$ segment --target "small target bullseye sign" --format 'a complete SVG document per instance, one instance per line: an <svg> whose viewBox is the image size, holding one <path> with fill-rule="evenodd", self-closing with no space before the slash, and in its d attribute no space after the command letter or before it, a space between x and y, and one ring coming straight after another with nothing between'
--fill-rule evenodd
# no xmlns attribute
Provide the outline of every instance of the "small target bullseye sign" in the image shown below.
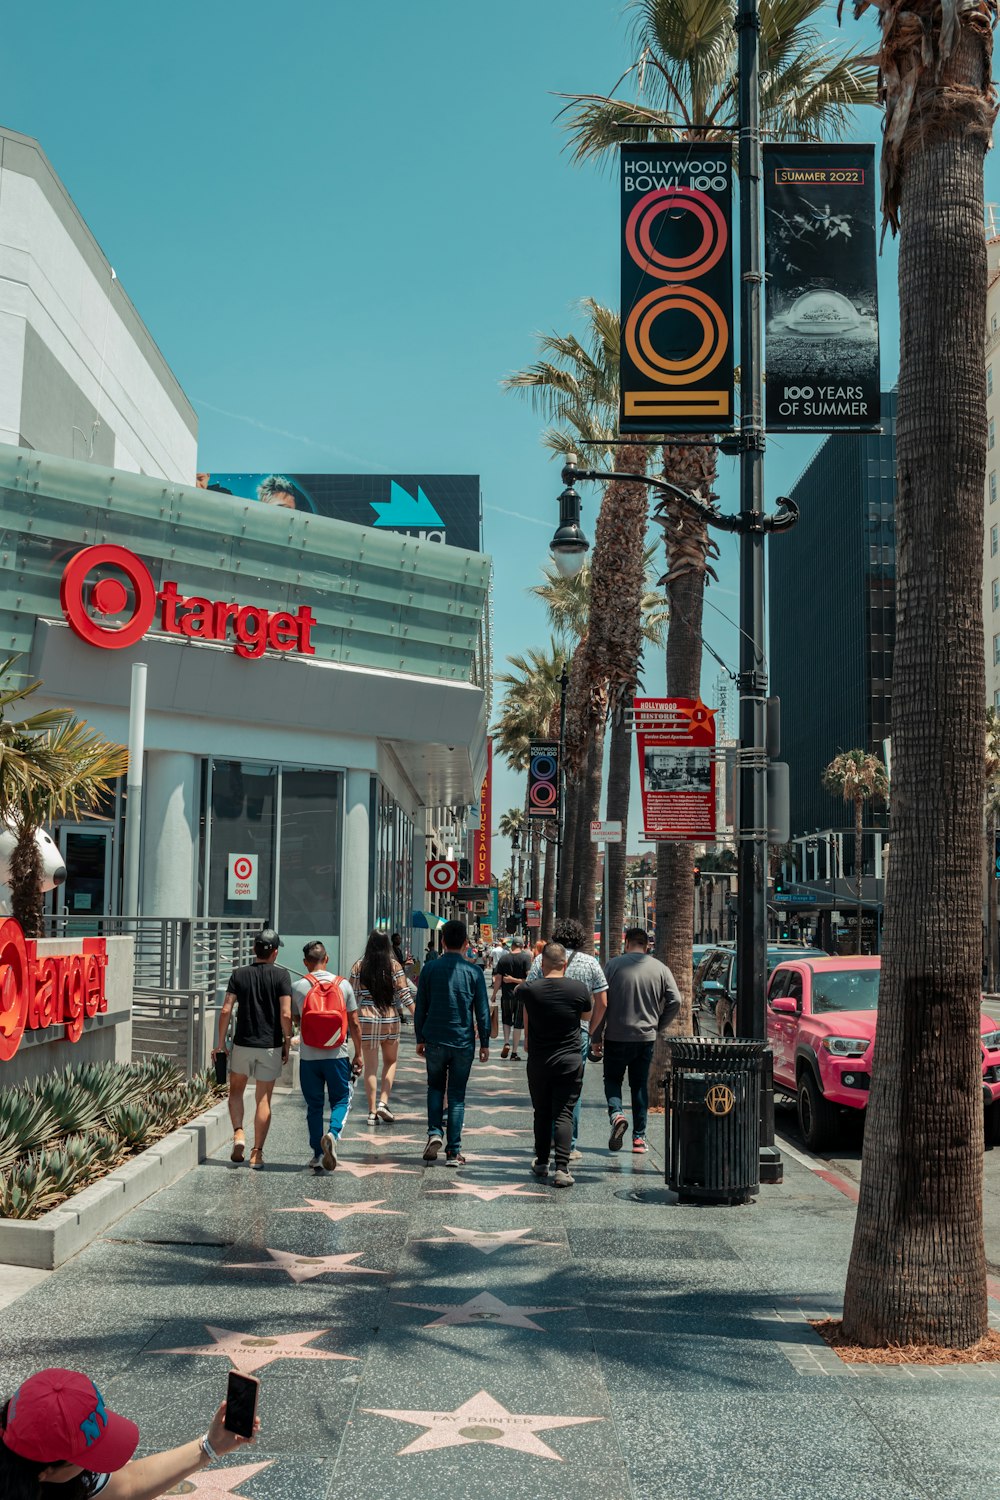
<svg viewBox="0 0 1000 1500"><path fill-rule="evenodd" d="M258 889L258 861L256 855L244 854L230 854L228 861L227 895L229 900L256 900Z"/></svg>
<svg viewBox="0 0 1000 1500"><path fill-rule="evenodd" d="M426 869L425 888L432 892L444 892L457 889L458 883L458 865L457 861L432 860L427 862Z"/></svg>

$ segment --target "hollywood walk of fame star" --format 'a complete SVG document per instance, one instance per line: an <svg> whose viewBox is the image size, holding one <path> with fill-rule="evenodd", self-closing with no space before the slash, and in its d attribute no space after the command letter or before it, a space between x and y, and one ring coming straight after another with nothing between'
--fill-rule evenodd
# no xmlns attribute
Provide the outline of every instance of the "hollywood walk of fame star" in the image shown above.
<svg viewBox="0 0 1000 1500"><path fill-rule="evenodd" d="M481 1091L484 1097L523 1097L522 1091L511 1089L485 1089ZM526 1104L525 1108L529 1107Z"/></svg>
<svg viewBox="0 0 1000 1500"><path fill-rule="evenodd" d="M477 1153L470 1159L476 1164L485 1163L499 1163L524 1166L526 1159L524 1155L481 1154Z"/></svg>
<svg viewBox="0 0 1000 1500"><path fill-rule="evenodd" d="M339 1158L337 1172L343 1172L355 1178L363 1178L378 1174L404 1174L413 1175L416 1169L406 1169L395 1163L381 1163L359 1164Z"/></svg>
<svg viewBox="0 0 1000 1500"><path fill-rule="evenodd" d="M530 1102L519 1106L511 1105L496 1106L483 1104L479 1105L473 1104L471 1108L478 1108L489 1114L491 1118L500 1115L523 1114L531 1110Z"/></svg>
<svg viewBox="0 0 1000 1500"><path fill-rule="evenodd" d="M512 1137L529 1133L526 1129L513 1129L488 1125L476 1127L463 1127L463 1137L467 1135L486 1135Z"/></svg>
<svg viewBox="0 0 1000 1500"><path fill-rule="evenodd" d="M236 1488L275 1462L273 1459L265 1461L201 1471L182 1481L166 1492L168 1496L202 1497L206 1500L231 1495Z"/></svg>
<svg viewBox="0 0 1000 1500"><path fill-rule="evenodd" d="M184 1354L196 1356L221 1356L229 1359L235 1369L248 1374L279 1360L355 1360L357 1357L306 1347L313 1340L327 1334L332 1330L325 1329L282 1335L255 1335L204 1325L214 1340L212 1345L155 1350L149 1352L165 1354Z"/></svg>
<svg viewBox="0 0 1000 1500"><path fill-rule="evenodd" d="M342 1203L317 1200L306 1197L306 1207L282 1208L275 1210L282 1213L309 1213L322 1214L333 1223L357 1215L390 1215L403 1216L403 1211L387 1210L379 1206L387 1200L371 1200L355 1203Z"/></svg>
<svg viewBox="0 0 1000 1500"><path fill-rule="evenodd" d="M364 1132L366 1133L355 1133L351 1138L351 1145L367 1144L375 1147L381 1151L390 1150L398 1145L415 1143L424 1141L425 1137L421 1136L404 1134L380 1135Z"/></svg>
<svg viewBox="0 0 1000 1500"><path fill-rule="evenodd" d="M493 1231L443 1225L441 1226L452 1238L437 1237L417 1240L413 1243L441 1244L451 1246L466 1245L484 1254L491 1254L503 1246L519 1247L529 1245L550 1248L561 1248L560 1242L548 1242L525 1237L531 1235L531 1227L509 1230L497 1230Z"/></svg>
<svg viewBox="0 0 1000 1500"><path fill-rule="evenodd" d="M334 1271L350 1274L384 1275L388 1272L352 1265L364 1252L323 1256L305 1256L297 1253L267 1248L267 1252L273 1259L273 1264L261 1262L251 1263L230 1263L229 1269L285 1270L294 1282L300 1283Z"/></svg>
<svg viewBox="0 0 1000 1500"><path fill-rule="evenodd" d="M424 1427L426 1431L399 1451L398 1456L466 1445L470 1443L484 1443L563 1462L560 1455L537 1437L537 1432L604 1420L595 1416L585 1417L515 1414L509 1412L484 1390L451 1412L407 1410L363 1409L365 1412Z"/></svg>
<svg viewBox="0 0 1000 1500"><path fill-rule="evenodd" d="M429 1190L429 1195L469 1195L487 1203L503 1197L549 1196L543 1193L524 1190L520 1184L488 1187L467 1183L456 1183L446 1189Z"/></svg>
<svg viewBox="0 0 1000 1500"><path fill-rule="evenodd" d="M572 1307L535 1307L506 1304L488 1292L484 1292L460 1305L420 1304L404 1302L397 1305L438 1312L443 1315L422 1326L427 1327L459 1326L484 1323L542 1331L546 1331L527 1315L571 1311Z"/></svg>

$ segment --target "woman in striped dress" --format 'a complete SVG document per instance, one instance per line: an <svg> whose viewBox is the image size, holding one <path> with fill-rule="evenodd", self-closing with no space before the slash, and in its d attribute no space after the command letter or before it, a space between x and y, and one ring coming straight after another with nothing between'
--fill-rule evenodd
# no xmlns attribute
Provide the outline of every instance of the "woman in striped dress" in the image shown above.
<svg viewBox="0 0 1000 1500"><path fill-rule="evenodd" d="M364 1079L368 1105L368 1125L373 1128L380 1120L391 1124L394 1119L389 1104L397 1064L401 1014L405 1010L413 1011L411 991L402 966L394 956L389 934L374 930L369 937L363 957L354 964L349 978L357 999L363 1046ZM381 1090L377 1089L380 1051L382 1064Z"/></svg>

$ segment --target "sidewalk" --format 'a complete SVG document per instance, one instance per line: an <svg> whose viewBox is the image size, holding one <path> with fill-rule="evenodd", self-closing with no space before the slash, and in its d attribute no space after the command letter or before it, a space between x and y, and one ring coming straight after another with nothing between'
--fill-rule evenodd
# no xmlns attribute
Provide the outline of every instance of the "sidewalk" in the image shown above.
<svg viewBox="0 0 1000 1500"><path fill-rule="evenodd" d="M406 1039L396 1095L397 1125L370 1132L355 1108L333 1178L308 1173L302 1100L280 1094L262 1173L215 1158L123 1220L81 1256L9 1304L0 1315L0 1386L6 1392L35 1368L60 1363L92 1373L108 1402L140 1423L144 1451L169 1446L204 1431L233 1359L261 1375L261 1441L182 1486L184 1494L266 1500L356 1500L470 1500L491 1490L505 1500L793 1500L821 1495L828 1500L979 1500L996 1492L1000 1378L986 1370L854 1373L828 1355L804 1318L838 1309L855 1211L850 1199L795 1160L786 1160L785 1183L744 1208L680 1208L662 1185L662 1117L653 1118L650 1156L609 1155L599 1067L588 1067L581 1161L574 1189L559 1192L530 1178L530 1120L523 1064L476 1065L470 1082L465 1170L423 1166L423 1069Z"/></svg>

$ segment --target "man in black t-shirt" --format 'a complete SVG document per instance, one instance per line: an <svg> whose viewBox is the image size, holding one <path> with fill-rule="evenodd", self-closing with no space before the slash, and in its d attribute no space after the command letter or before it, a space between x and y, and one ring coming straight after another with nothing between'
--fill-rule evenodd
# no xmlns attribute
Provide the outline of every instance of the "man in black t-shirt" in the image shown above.
<svg viewBox="0 0 1000 1500"><path fill-rule="evenodd" d="M244 1115L244 1094L249 1078L254 1078L256 1098L253 1148L250 1155L250 1167L259 1168L263 1163L263 1149L270 1123L272 1090L288 1056L292 1036L291 981L288 971L275 963L281 939L273 929L264 927L254 940L255 963L235 970L228 981L223 1007L220 1011L217 1052L223 1052L232 1009L236 1006L235 1036L229 1063L230 1076L229 1111L235 1134L230 1160L242 1163L245 1154Z"/></svg>
<svg viewBox="0 0 1000 1500"><path fill-rule="evenodd" d="M505 952L497 961L493 970L493 993L494 1003L499 990L504 1038L504 1045L501 1052L501 1059L520 1060L518 1049L523 1022L521 1001L518 997L518 989L527 977L531 964L532 957L518 939L513 939L510 952Z"/></svg>
<svg viewBox="0 0 1000 1500"><path fill-rule="evenodd" d="M573 1111L582 1086L581 1019L591 1013L593 1001L589 988L581 982L566 978L567 952L561 945L549 942L542 952L542 979L520 986L517 998L523 1003L526 1046L528 1050L527 1075L534 1113L535 1158L531 1167L536 1178L547 1178L554 1126L556 1170L552 1181L555 1187L572 1187L574 1180L568 1170L573 1131Z"/></svg>

